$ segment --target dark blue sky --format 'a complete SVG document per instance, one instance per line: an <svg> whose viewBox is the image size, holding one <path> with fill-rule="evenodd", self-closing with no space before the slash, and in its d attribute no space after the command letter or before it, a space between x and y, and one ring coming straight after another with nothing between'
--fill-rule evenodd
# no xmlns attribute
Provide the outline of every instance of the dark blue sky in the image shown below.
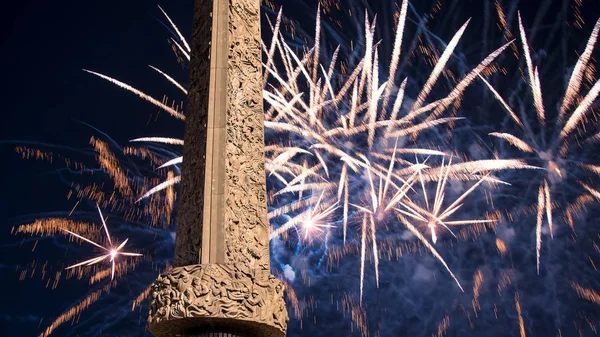
<svg viewBox="0 0 600 337"><path fill-rule="evenodd" d="M57 3L46 1L24 1L11 4L20 6L5 11L7 18L3 23L1 46L3 51L0 75L2 79L3 115L1 134L2 140L23 140L72 145L87 143L91 132L74 121L82 121L106 131L120 143L149 131L146 125L149 116L157 110L140 102L135 96L125 93L81 70L85 68L109 74L133 85L142 86L152 81L158 82L143 89L158 97L174 92L169 85L157 80L158 76L147 65L157 65L185 82L188 74L173 59L173 54L167 41L171 34L154 18L163 18L155 3L150 1L66 1ZM12 216L53 209L39 192L40 200L31 200L31 208L23 204L24 196L34 197L31 192L44 186L32 186L29 179L8 179L8 195L16 194L14 198L2 199L2 216ZM183 32L190 31L192 0L164 4L165 8L173 17L177 18ZM16 155L10 154L12 146L2 144L3 158L12 164L3 166L3 177L25 176L22 169L40 169L16 159Z"/></svg>
<svg viewBox="0 0 600 337"><path fill-rule="evenodd" d="M0 307L0 336L37 336L47 324L87 292L88 284L72 282L56 291L47 290L37 279L18 281L17 268L34 260L61 259L71 249L58 239L33 251L30 238L9 235L11 227L50 214L64 214L74 203L64 199L68 187L56 174L57 165L20 159L14 150L15 145L31 142L62 145L76 150L87 148L90 136L98 133L80 122L88 123L124 146L129 139L150 135L177 136L182 135L182 124L161 113L156 121L157 109L139 98L81 70L85 68L107 74L132 85L158 98L164 95L180 99L180 94L146 65L155 65L184 83L188 71L176 63L168 40L170 33L160 22L164 21L156 5L161 4L186 37L190 37L193 0L183 0L160 3L142 0L102 1L23 1L13 2L3 10L5 19L1 20L0 62L1 98L0 148L2 187L0 198L0 285L5 292ZM482 315L473 327L464 314L470 310L471 288L464 294L457 291L442 268L426 254L413 254L397 261L381 263L381 286L376 290L371 274L366 284L369 294L366 304L372 330L382 329L379 336L429 336L437 331L436 325L447 313L452 319L450 336L518 336L513 294L498 296L491 282L483 292ZM588 314L598 327L600 307L577 299L569 285L572 276L585 286L598 286L598 273L589 268L587 257L593 253L589 240L574 244L565 230L546 250L548 268L539 277L533 274L532 232L515 225L497 235L522 235L515 239L512 266L519 270L513 290L521 292L528 336L555 336L555 324L568 326ZM348 290L356 296L357 278L356 257L351 256L335 268L313 268L314 256L319 257L319 250L306 249L307 273L312 275L314 284L311 289L296 283L298 294L303 298L314 295L323 301L313 320L312 313L301 323L293 320L288 336L353 336L358 334L349 321L348 315L329 303L330 293L338 296ZM57 329L56 336L142 336L146 312L132 314L129 310L130 300L155 276L150 267L124 282L94 308L83 315L78 325ZM479 0L446 1L444 9L452 11L446 20L432 20L429 26L446 42L468 17L473 19L457 52L471 66L503 41L502 35L481 44L483 9ZM490 280L502 266L496 256L493 234L472 242L462 243L454 250L448 249L449 262L463 275L465 287L470 288L474 268L481 268ZM540 69L549 97L562 90L560 41L548 43L547 35L555 20L553 13L561 8L561 1L553 1L546 17L539 23L540 33L534 42L541 58L551 66ZM580 51L600 13L599 7L587 3L583 13L586 23L583 29L566 30L569 65L574 63L575 50ZM378 31L378 39L389 40L395 7L392 1L369 1L383 28ZM313 31L314 1L290 4L283 1L284 11L300 21L309 33ZM346 18L344 29L324 29L332 41L352 37L360 25ZM598 204L581 221L584 235L597 236ZM518 6L530 28L539 6L532 0L522 0ZM473 121L497 122L496 110L486 115L478 105L469 116ZM416 11L424 16L436 1L415 2ZM494 319L495 304L505 319ZM390 43L382 43L382 54L389 53ZM577 335L575 329L562 332L564 337ZM593 336L592 329L582 329L582 336ZM414 23L409 23L407 30L414 33ZM506 8L515 1L501 1ZM408 17L415 21L416 15L411 12ZM95 222L95 212L87 218ZM501 61L514 62L508 56Z"/></svg>
<svg viewBox="0 0 600 337"><path fill-rule="evenodd" d="M171 33L155 19L162 16L154 1L31 1L25 0L5 4L0 34L2 93L2 120L0 127L1 178L4 191L0 200L0 239L3 245L0 262L3 288L11 289L2 302L0 313L0 336L36 336L46 324L37 325L43 316L46 323L69 306L68 302L86 293L85 287L72 292L73 297L64 296L70 292L57 293L43 292L44 285L37 282L19 282L15 267L36 259L51 259L45 254L57 254L53 250L31 253L31 247L23 249L18 242L22 239L10 235L10 228L24 220L23 216L29 220L47 212L63 211L70 207L65 198L66 188L53 173L58 166L20 159L14 150L15 145L29 141L63 145L79 149L86 148L93 130L79 123L84 122L108 133L117 141L124 145L129 139L150 133L158 128L157 124L170 122L169 118L159 118L158 123L146 124L150 116L155 116L159 110L83 71L82 68L103 72L140 87L159 98L164 94L174 94L173 89L146 65L154 64L185 82L188 72L174 61L174 56L167 41ZM187 37L191 28L193 2L189 0L161 3L176 20ZM182 123L174 123L173 128L181 132Z"/></svg>

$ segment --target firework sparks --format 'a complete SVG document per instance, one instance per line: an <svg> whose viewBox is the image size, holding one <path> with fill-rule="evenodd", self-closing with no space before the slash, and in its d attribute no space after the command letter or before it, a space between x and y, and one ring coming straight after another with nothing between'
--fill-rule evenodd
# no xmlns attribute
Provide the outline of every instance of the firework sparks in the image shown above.
<svg viewBox="0 0 600 337"><path fill-rule="evenodd" d="M572 286L574 290L575 290L579 297L587 300L593 303L600 305L600 294L599 294L595 291L591 289L583 287L576 283L573 283Z"/></svg>
<svg viewBox="0 0 600 337"><path fill-rule="evenodd" d="M299 225L300 230L304 239L307 240L319 233L321 233L327 228L332 228L332 225L327 224L327 218L330 217L337 207L335 204L323 209L321 202L323 196L323 192L314 207L301 216L295 218L284 225L271 232L269 239L277 237L291 228Z"/></svg>
<svg viewBox="0 0 600 337"><path fill-rule="evenodd" d="M493 220L465 220L449 221L446 219L456 212L462 205L463 200L477 188L481 183L485 181L484 177L480 179L448 206L444 210L442 207L444 201L445 191L451 170L451 158L449 164L445 166L443 161L440 168L433 203L430 203L422 173L418 175L424 201L424 206L417 204L414 198L409 197L402 200L397 204L403 208L394 208L398 212L397 217L425 246L443 265L458 285L460 289L464 291L458 280L444 260L431 243L422 234L415 225L408 221L409 218L423 224L430 232L431 241L434 245L438 241L437 226L441 227L446 230L455 237L457 237L450 228L450 226L460 226L472 224L481 224L493 222Z"/></svg>
<svg viewBox="0 0 600 337"><path fill-rule="evenodd" d="M518 293L516 293L514 297L515 299L515 308L517 312L518 316L519 329L520 335L522 337L526 337L525 327L524 324L524 320L522 316L522 311Z"/></svg>
<svg viewBox="0 0 600 337"><path fill-rule="evenodd" d="M459 100L465 89L510 43L503 46L489 55L451 90L448 96L430 103L425 101L445 69L469 22L464 23L444 49L412 107L402 116L406 78L395 91L394 80L397 76L407 12L408 1L402 1L388 79L380 84L378 43L374 42L375 22L365 16L365 53L363 58L345 79L342 86L334 80L339 48L334 52L327 70L320 62L320 8L317 16L314 47L300 57L289 47L280 31L282 16L279 10L275 24L271 24L273 39L268 47L262 44L266 55L264 100L268 103L265 119L267 133L287 133L293 145L284 147L277 143L267 145L265 166L269 177L275 178L271 204L279 205L268 213L271 220L284 215L289 219L270 234L271 240L292 228L298 228L304 241L310 236L332 230L335 226L326 220L340 209L344 243L348 235L348 223L361 222L361 299L364 276L364 264L367 242L371 245L375 268L376 280L379 284L377 233L377 227L388 221L387 214L404 199L418 176L424 190L424 181L439 179L434 208L426 210L432 217L429 227L433 244L437 241L436 225L445 228L454 235L448 226L484 223L490 220L447 221L446 218L460 208L462 200L484 181L495 181L488 175L479 176L473 173L509 168L526 168L522 162L495 160L459 163L423 171L427 166L412 163L402 157L409 155L446 156L446 152L426 147L407 144L406 139L416 140L420 135L438 126L461 120L456 117L437 117L452 103ZM443 200L443 189L449 179L478 180L474 186L442 213L440 207ZM101 74L93 73L143 98L181 119L183 115L134 88ZM180 176L170 176L167 180L146 191L138 201L173 186L180 181ZM182 145L183 141L179 139L155 137L144 137L132 141ZM420 214L416 204L407 199L402 205L413 217ZM184 157L176 157L162 164L159 168L181 164ZM165 73L152 67L184 92L184 88ZM178 33L184 48L177 44L182 52L189 53L189 47ZM450 270L433 247L427 243L434 255ZM290 193L297 195L297 199L288 202ZM362 222L358 220L357 213L365 213ZM276 70L276 65L283 65L283 71ZM395 139L394 147L390 147L390 139ZM357 187L365 193L353 193ZM386 112L387 105L391 105L389 116Z"/></svg>
<svg viewBox="0 0 600 337"><path fill-rule="evenodd" d="M557 208L555 184L569 177L566 164L574 164L569 147L587 122L586 115L600 90L598 83L582 98L579 91L584 84L598 31L598 22L573 73L559 113L562 128L555 133L554 148L549 149L543 141L534 142L531 124L523 114L516 113L491 84L480 75L494 73L486 69L510 43L491 53L479 64L460 79L451 69L460 49L459 43L470 22L465 22L449 41L438 56L435 44L426 48L433 70L419 87L407 77L397 83L409 1L401 1L390 64L382 64L381 43L375 40L375 20L365 15L361 58L353 63L341 60L344 49L336 48L329 60L323 55L328 46L322 44L321 10L328 2L320 3L315 30L315 46L303 50L287 43L280 29L283 23L281 9L271 27L273 39L262 47L265 54L263 96L266 103L265 128L266 134L265 161L270 209L268 215L273 226L269 239L289 240L288 232L299 236L297 247L317 243L329 250L332 242L338 244L339 251L356 253L360 275L359 300L344 294L344 311L352 312L352 323L367 336L367 310L363 303L366 264L371 261L377 286L380 282L379 259L393 251L425 251L441 263L460 289L464 291L451 267L442 256L446 232L460 240L476 237L474 233L495 220L449 220L468 207L465 200L484 182L509 185L491 174L498 171L520 169L543 171L544 177L536 186L537 204L532 209L536 217L536 249L538 274L544 219L552 237ZM452 104L455 115L467 85L479 76L516 124L532 137L505 132L494 132L489 134L525 154L525 159L495 159L471 160L444 140L464 118L442 116ZM143 191L127 177L110 151L94 144L101 167L112 178L116 190L128 198L141 196L135 205L165 190L163 211L169 216L173 210L176 184L180 182L179 169L184 157L172 152L165 156L156 156L151 143L147 148L127 147L124 152L151 159L154 168L170 168L165 179L144 180ZM62 230L101 249L103 255L67 267L71 269L111 261L111 268L94 271L89 284L107 278L120 278L119 265L130 261L114 261L117 256L142 256L122 251L127 241L114 246L102 217L106 246L99 244L102 233L91 225L81 233L74 222L68 230L48 223L19 228L20 232L49 234ZM523 43L526 71L537 121L544 129L552 127L552 111L545 110L536 56L530 54L522 21L519 16L520 37ZM488 281L484 285L482 271L478 268L473 276L472 314L484 316L484 298ZM101 74L90 72L139 96L180 119L185 117L179 109L159 101L128 85ZM584 191L570 209L581 208L600 194L591 182L581 179L576 182ZM181 138L143 137L130 141L183 146ZM167 15L178 36L172 42L189 61L189 46ZM315 307L314 299L297 299L293 293L292 302L298 318L303 314L300 306ZM60 325L88 307L91 300L85 299L66 315L60 315ZM526 336L519 298L516 294L510 310L517 309L520 334ZM448 313L437 326L437 336L446 335L451 325ZM503 258L507 256L509 243L497 238L494 247ZM85 192L103 200L114 200L112 195L96 188ZM579 162L576 167L600 176L600 166ZM150 66L183 93L187 92L185 87L157 68ZM451 92L441 99L438 89L446 75ZM574 287L581 297L594 301L592 290ZM134 301L132 309L139 307L142 300L151 294L147 287ZM503 273L498 282L499 294L512 281ZM513 40L503 16L506 40ZM492 193L485 192L486 201L493 208ZM382 70L389 66L388 80L381 78ZM397 228L407 228L399 243ZM93 302L103 293L95 291L90 298ZM537 156L545 162L544 166L530 159ZM30 154L49 161L53 158L40 154ZM600 139L599 133L581 143ZM465 192L450 191L465 186ZM406 93L416 94L414 102ZM52 332L58 319L46 332ZM286 292L294 290L286 283Z"/></svg>
<svg viewBox="0 0 600 337"><path fill-rule="evenodd" d="M430 209L433 219L431 233L433 241L437 240L435 226L446 227L490 222L487 220L446 221L449 216L460 208L462 200L482 182L494 180L487 174L476 176L477 170L488 173L501 167L522 168L529 167L522 162L494 160L450 165L441 169L413 163L406 156L447 156L447 152L419 144L418 137L442 125L458 121L462 118L440 116L447 107L459 100L465 89L510 43L503 46L490 54L454 87L446 97L430 102L426 101L436 83L448 66L451 57L468 25L468 21L457 31L435 64L431 73L414 102L403 104L407 78L397 87L395 83L406 21L408 1L402 1L387 80L380 82L379 73L381 68L378 42L374 41L375 21L365 14L364 33L364 55L352 71L344 71L344 77L335 73L339 55L339 48L333 53L328 67L319 65L320 20L316 20L315 45L300 56L287 46L280 31L281 12L271 26L273 39L270 44L263 44L263 50L268 60L264 63L266 83L270 83L266 77L271 77L273 82L265 88L263 95L267 104L265 122L267 139L280 139L280 134L285 133L293 146L269 143L266 150L267 173L277 178L271 185L277 192L271 194L270 204L276 207L268 213L271 219L283 216L289 217L288 222L277 228L271 238L291 228L306 217L305 209L309 209L318 201L328 206L339 205L343 242L347 241L349 224L357 224L356 240L360 246L360 295L362 299L366 255L368 246L373 259L376 283L379 283L379 259L377 229L396 219L387 215L401 202L414 211L415 204L406 195L417 180L430 181L443 177L438 183L440 188L450 179L477 180L476 184L445 211L439 209L443 200L443 187L436 196L435 211ZM450 270L433 246L427 243L432 253ZM343 77L343 82L333 81Z"/></svg>
<svg viewBox="0 0 600 337"><path fill-rule="evenodd" d="M102 225L108 241L108 246L105 247L97 243L71 231L66 229L63 230L76 238L89 243L104 251L106 253L96 257L70 266L66 268L66 270L83 266L90 266L101 262L109 258L111 265L111 280L114 279L115 269L115 260L119 255L128 256L142 256L142 254L121 251L127 243L128 239L126 239L118 246L113 245L106 223L99 206L98 207L98 211L102 221Z"/></svg>
<svg viewBox="0 0 600 337"><path fill-rule="evenodd" d="M58 327L63 324L67 322L77 315L78 315L96 301L104 294L108 292L110 288L110 284L107 284L102 288L95 291L86 296L83 300L62 314L49 326L45 330L39 337L47 337Z"/></svg>
<svg viewBox="0 0 600 337"><path fill-rule="evenodd" d="M165 104L146 94L125 83L108 76L104 75L100 73L89 70L83 69L83 71L90 73L108 81L120 87L137 95L141 98L145 100L167 112L178 119L185 120L185 116L174 108Z"/></svg>
<svg viewBox="0 0 600 337"><path fill-rule="evenodd" d="M545 169L544 175L537 184L536 223L535 232L536 268L539 275L540 269L540 259L542 243L542 226L547 222L550 235L553 237L553 212L557 206L554 200L560 183L568 184L569 178L575 176L579 172L570 168L581 168L599 177L600 173L596 166L585 162L573 154L573 148L589 144L593 137L586 137L585 123L588 127L597 128L597 124L592 121L586 121L584 116L600 93L600 81L597 81L582 99L581 90L584 74L590 66L590 57L596 43L600 26L600 18L596 23L592 33L588 40L584 51L580 56L570 78L561 104L557 116L557 129L546 123L548 117L542 100L542 88L537 67L534 67L526 34L520 14L518 18L520 34L529 86L533 97L533 103L542 132L534 133L535 127L531 125L524 114L520 118L490 83L482 77L483 81L514 122L525 135L520 137L510 133L494 132L488 135L504 141L526 154L530 155L528 159L534 161L543 161ZM567 218L571 217L570 212L581 208L581 197L577 197L573 204L566 206ZM586 193L596 196L594 189L585 183L578 181ZM548 134L552 136L552 140L548 143L545 138ZM573 134L574 130L578 130L578 135ZM569 113L571 107L575 108Z"/></svg>
<svg viewBox="0 0 600 337"><path fill-rule="evenodd" d="M403 202L399 202L404 209L396 209L401 213L415 220L425 223L431 233L431 241L435 244L437 240L436 228L440 226L456 237L449 226L458 226L472 224L488 223L492 220L471 220L449 221L445 220L462 206L462 201L478 187L485 179L481 178L450 205L444 210L442 210L442 205L444 201L445 190L450 172L451 158L449 165L445 167L443 161L439 173L434 201L430 206L424 181L420 173L419 178L425 202L425 208L421 207L411 200L407 199Z"/></svg>

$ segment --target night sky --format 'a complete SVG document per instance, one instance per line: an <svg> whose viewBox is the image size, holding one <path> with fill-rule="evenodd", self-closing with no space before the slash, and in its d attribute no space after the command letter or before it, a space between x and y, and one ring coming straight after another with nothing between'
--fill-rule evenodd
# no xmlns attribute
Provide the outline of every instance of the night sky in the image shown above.
<svg viewBox="0 0 600 337"><path fill-rule="evenodd" d="M37 336L60 314L104 283L89 286L85 280L66 280L55 290L48 289L37 273L20 281L20 274L33 260L57 263L52 272L89 256L89 251L58 235L36 245L36 237L10 234L12 228L41 218L66 216L76 201L65 199L73 175L56 163L21 159L14 147L21 145L38 147L89 163L95 162L89 142L91 135L124 146L129 140L143 136L182 137L183 125L155 107L105 81L84 72L84 68L112 76L159 99L165 95L180 102L185 97L147 65L156 66L184 84L187 78L187 67L177 62L168 40L172 36L157 5L161 5L188 39L191 31L193 0L159 3L148 1L76 1L48 2L24 0L10 4L4 11L1 43L2 115L0 147L3 192L0 197L0 284L4 290L0 313L0 327L2 336ZM573 282L600 293L599 273L595 270L600 258L598 229L600 206L596 201L583 211L574 233L559 218L554 239L544 238L542 273L535 275L534 213L468 240L460 241L445 236L441 249L466 290L462 293L440 264L423 249L381 261L379 290L375 286L372 261L367 261L364 307L358 316L365 317L371 336L520 336L515 297L518 293L527 336L565 336L595 336L600 326L600 305L577 297L572 287ZM350 254L332 266L325 261L335 246L343 246L339 236L325 243L319 242L304 246L292 240L290 244L272 244L272 269L281 276L292 267L296 277L290 281L303 305L304 318L290 320L288 336L361 336L352 315L340 308L345 298L358 302L358 254ZM114 234L130 240L129 248L152 253L156 260L144 262L77 318L77 323L69 321L55 331L53 336L149 336L145 329L148 304L131 312L131 302L157 275L156 268L162 268L172 257L174 229L145 228L142 223L129 224L115 215L108 219L115 227ZM532 41L534 62L538 63L547 107L553 106L564 90L564 84L600 14L600 6L589 0L582 6L583 27L574 27L574 6L567 6L569 25L558 23L557 14L563 7L563 1L524 1L499 1L505 9L521 9L526 29L533 27L535 11L546 8L547 14L535 23L538 30ZM455 54L453 69L472 68L488 53L506 41L494 22L487 26L483 21L485 8L480 1L446 1L417 1L409 13L407 46L414 33L418 16L427 17L438 2L443 10L433 16L426 27L446 43L469 17L473 18ZM469 152L472 139L488 139L486 134L506 125L505 112L477 80L468 91L459 114L468 118L468 124L454 140L456 148ZM339 43L350 56L349 40L360 48L365 3L350 0L339 3L356 14L349 18L343 9L330 14L342 24L342 29L325 18L323 55L330 55ZM368 1L370 14L379 13L376 40L382 39L380 50L383 65L391 51L396 7L391 0ZM286 14L299 23L292 46L302 44L301 36L313 37L316 3L307 0L291 4L281 0ZM528 90L526 86L514 86L523 68L508 49L497 61L505 66L509 75L494 79L503 94ZM516 183L514 189L502 190L501 195L532 194L527 182L533 175L513 172L498 176ZM98 222L92 202L81 204L74 216L83 221ZM473 282L478 270L483 276L479 310L473 310ZM496 237L509 243L510 259L498 258ZM597 148L579 153L588 162L599 164ZM404 73L422 85L427 76L409 67ZM520 202L498 196L499 208L516 208ZM502 272L510 271L512 284L498 291ZM444 335L438 330L447 317L450 323ZM471 212L483 202L474 202L463 207ZM510 24L514 36L519 37L515 19ZM410 98L418 93L418 87L406 91ZM264 13L274 20L275 14L264 6ZM430 71L426 62L412 61ZM505 146L499 154L513 154ZM310 278L310 287L299 275ZM435 48L444 50L439 40ZM592 56L600 56L597 46ZM391 234L386 239L404 237ZM494 4L486 8L494 13ZM487 36L483 28L491 26Z"/></svg>
<svg viewBox="0 0 600 337"><path fill-rule="evenodd" d="M2 33L2 69L4 106L0 148L3 156L2 175L6 193L0 200L0 215L2 226L2 284L14 290L2 301L1 324L4 336L35 336L43 331L44 325L38 326L42 316L47 321L56 317L76 299L86 294L85 283L77 292L67 286L61 293L45 291L45 284L34 281L20 282L14 268L35 259L50 259L63 256L65 250L53 250L34 253L20 244L21 239L10 235L11 227L37 218L43 214L70 210L74 203L65 199L67 188L56 175L57 165L20 159L14 150L15 146L29 141L63 145L88 150L90 136L98 134L81 121L107 132L115 141L125 144L128 140L161 129L160 123L179 133L183 131L183 124L172 121L163 114L156 123L148 124L149 116L156 116L158 110L141 102L134 96L116 89L110 84L83 72L82 67L113 75L132 84L144 86L144 90L158 97L175 92L171 86L161 80L159 84L144 85L160 78L147 65L157 65L185 82L188 71L175 62L173 53L167 41L171 34L157 19L163 20L156 3L144 1L98 1L88 2L70 1L53 3L45 1L24 1L10 4L17 7L6 10ZM176 19L181 29L189 35L191 28L193 1L179 1L163 6ZM89 336L97 336L97 327L93 324L82 328ZM117 328L111 335L129 335L122 329ZM68 328L57 332L56 336L67 335ZM96 214L90 212L92 222ZM145 330L142 323L138 330Z"/></svg>

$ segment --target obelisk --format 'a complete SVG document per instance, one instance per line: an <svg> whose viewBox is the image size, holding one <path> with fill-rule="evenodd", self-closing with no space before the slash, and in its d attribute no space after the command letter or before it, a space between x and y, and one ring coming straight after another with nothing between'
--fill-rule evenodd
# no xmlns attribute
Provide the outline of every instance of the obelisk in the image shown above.
<svg viewBox="0 0 600 337"><path fill-rule="evenodd" d="M153 285L148 324L149 329L155 336L228 336L243 337L266 336L281 337L285 335L288 317L283 296L283 286L269 271L269 245L266 203L266 182L264 166L264 145L260 18L260 0L195 0L188 101L186 115L184 156L178 214L174 268L157 279Z"/></svg>

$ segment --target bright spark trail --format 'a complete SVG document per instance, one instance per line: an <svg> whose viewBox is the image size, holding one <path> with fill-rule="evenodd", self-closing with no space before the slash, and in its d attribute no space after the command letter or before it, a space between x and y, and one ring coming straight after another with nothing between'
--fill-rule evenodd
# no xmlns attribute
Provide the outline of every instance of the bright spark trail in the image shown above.
<svg viewBox="0 0 600 337"><path fill-rule="evenodd" d="M111 239L105 220L98 205L98 211L102 221L102 225L108 241L108 246L105 247L74 232L65 229L63 230L76 238L89 243L103 250L106 254L69 266L65 269L70 269L85 266L90 266L94 264L99 263L107 259L111 262L111 280L114 280L115 270L115 261L118 255L129 256L144 256L141 254L121 251L127 243L128 239L125 239L119 246L114 246Z"/></svg>
<svg viewBox="0 0 600 337"><path fill-rule="evenodd" d="M571 74L555 123L549 123L542 93L542 84L539 77L538 67L533 65L526 33L520 14L518 18L521 42L526 63L527 77L532 97L538 125L533 127L525 113L530 106L520 101L521 117L516 113L492 85L484 79L483 81L523 134L519 136L510 133L494 132L488 135L502 140L524 153L534 157L525 157L534 163L541 161L545 169L537 187L535 250L536 254L536 267L539 275L542 238L542 228L545 219L550 234L553 238L553 213L561 209L569 223L574 228L573 217L584 205L593 201L592 196L598 198L600 193L577 176L583 170L600 178L600 167L598 162L591 162L592 156L581 159L578 155L578 150L594 142L594 134L590 135L588 130L598 130L598 123L592 119L586 119L585 117L600 92L600 81L596 81L585 96L580 93L584 74L589 71L591 54L596 43L600 26L600 19L596 23L592 33ZM559 204L554 201L554 195L564 188L574 189L572 185L580 185L583 189L572 203L559 208ZM547 142L547 135L552 138Z"/></svg>

